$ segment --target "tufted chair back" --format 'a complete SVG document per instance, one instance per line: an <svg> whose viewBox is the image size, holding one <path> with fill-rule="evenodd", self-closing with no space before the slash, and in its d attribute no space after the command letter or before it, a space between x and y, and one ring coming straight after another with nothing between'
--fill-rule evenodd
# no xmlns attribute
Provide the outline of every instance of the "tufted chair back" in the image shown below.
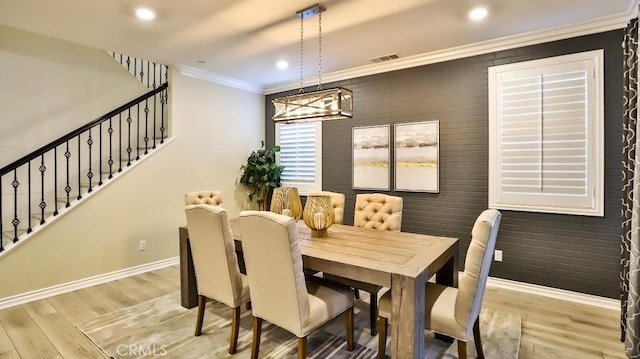
<svg viewBox="0 0 640 359"><path fill-rule="evenodd" d="M472 239L466 255L464 270L459 280L458 292L455 303L455 318L460 326L470 331L479 315L489 272L493 257L497 235L501 220L501 216L500 212L494 209L487 209L480 214L476 220L472 229Z"/></svg>
<svg viewBox="0 0 640 359"><path fill-rule="evenodd" d="M373 193L369 194L358 194L356 197L354 220L354 226L381 230L400 231L401 227L403 201L402 197L392 196L379 193Z"/></svg>
<svg viewBox="0 0 640 359"><path fill-rule="evenodd" d="M185 206L192 205L201 204L205 204L217 206L221 206L223 201L222 199L222 195L220 191L199 191L195 192L185 193Z"/></svg>
<svg viewBox="0 0 640 359"><path fill-rule="evenodd" d="M243 288L242 278L235 250L235 245L226 210L219 206L203 204L185 206L185 209L190 242L197 284L198 294L217 300L231 307L237 307L248 299L248 288Z"/></svg>
<svg viewBox="0 0 640 359"><path fill-rule="evenodd" d="M339 224L343 224L344 213L345 201L345 195L341 193L326 191L318 191L316 192L310 192L309 195L327 195L331 197L332 202L335 216L334 223Z"/></svg>

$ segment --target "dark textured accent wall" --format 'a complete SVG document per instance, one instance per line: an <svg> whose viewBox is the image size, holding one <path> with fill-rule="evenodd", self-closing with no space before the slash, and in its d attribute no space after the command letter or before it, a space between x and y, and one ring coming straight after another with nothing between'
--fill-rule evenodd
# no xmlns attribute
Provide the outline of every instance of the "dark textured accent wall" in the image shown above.
<svg viewBox="0 0 640 359"><path fill-rule="evenodd" d="M605 152L599 155L605 156L605 217L593 217L509 211L504 211L496 248L503 250L503 262L493 262L490 276L618 299L619 281L619 238L621 191L621 137L622 99L622 29L603 33L508 50L451 61L326 84L325 88L341 85L354 91L354 119L323 122L323 189L346 193L345 224L352 224L356 193L367 192L353 190L351 177L352 127L359 126L436 120L440 121L440 193L388 192L404 198L402 231L456 237L460 239L461 262L469 245L471 228L477 215L488 206L488 67L597 49L605 49ZM275 142L271 100L274 94L266 97L266 137L269 144Z"/></svg>

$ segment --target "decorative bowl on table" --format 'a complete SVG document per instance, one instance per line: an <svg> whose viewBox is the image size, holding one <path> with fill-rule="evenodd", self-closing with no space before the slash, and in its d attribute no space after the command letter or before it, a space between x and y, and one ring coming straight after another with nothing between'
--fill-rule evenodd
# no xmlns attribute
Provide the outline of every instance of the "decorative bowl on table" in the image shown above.
<svg viewBox="0 0 640 359"><path fill-rule="evenodd" d="M329 195L310 194L307 198L303 213L303 218L305 223L311 230L312 237L327 237L327 230L334 222L335 216L331 199Z"/></svg>

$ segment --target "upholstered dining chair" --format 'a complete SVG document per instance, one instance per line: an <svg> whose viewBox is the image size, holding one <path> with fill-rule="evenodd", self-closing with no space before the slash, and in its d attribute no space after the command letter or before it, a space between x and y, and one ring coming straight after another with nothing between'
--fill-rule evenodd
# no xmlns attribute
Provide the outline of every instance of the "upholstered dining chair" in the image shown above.
<svg viewBox="0 0 640 359"><path fill-rule="evenodd" d="M206 204L218 206L221 206L223 201L222 196L222 192L218 191L197 191L195 192L190 192L185 194L185 205Z"/></svg>
<svg viewBox="0 0 640 359"><path fill-rule="evenodd" d="M458 358L466 359L466 344L473 332L478 358L484 358L480 335L479 316L500 223L502 215L497 210L489 209L482 212L476 220L472 230L472 239L466 255L464 270L459 280L459 287L455 288L430 282L426 283L425 302L425 328L458 339ZM378 358L384 358L386 347L386 331L388 320L391 316L391 294L389 290L381 297L379 306L380 328Z"/></svg>
<svg viewBox="0 0 640 359"><path fill-rule="evenodd" d="M248 280L240 271L235 250L233 235L230 228L227 212L222 207L205 204L198 204L185 206L188 229L198 293L198 311L195 332L195 336L201 335L206 299L210 298L220 302L232 308L232 320L229 353L233 355L236 351L240 319L240 306L250 300Z"/></svg>
<svg viewBox="0 0 640 359"><path fill-rule="evenodd" d="M345 201L345 195L342 193L327 191L314 191L309 193L309 195L327 195L331 198L335 216L334 221L335 224L343 224L344 213Z"/></svg>
<svg viewBox="0 0 640 359"><path fill-rule="evenodd" d="M242 242L252 299L253 323L253 338L251 358L256 359L259 351L262 321L265 320L286 330L298 337L298 358L306 358L307 350L307 334L346 311L347 349L353 350L354 293L350 288L318 278L313 278L305 282L301 250L298 241L296 223L293 218L271 212L259 211L243 211L240 215L240 223L242 234Z"/></svg>
<svg viewBox="0 0 640 359"><path fill-rule="evenodd" d="M401 226L403 203L402 197L387 195L379 193L373 193L369 194L358 194L356 198L354 218L354 226L379 230L400 231ZM325 273L324 278L344 284L353 287L356 291L356 296L359 290L363 290L369 293L370 297L370 332L372 336L377 335L378 307L378 292L383 288L379 286L364 282L354 280Z"/></svg>

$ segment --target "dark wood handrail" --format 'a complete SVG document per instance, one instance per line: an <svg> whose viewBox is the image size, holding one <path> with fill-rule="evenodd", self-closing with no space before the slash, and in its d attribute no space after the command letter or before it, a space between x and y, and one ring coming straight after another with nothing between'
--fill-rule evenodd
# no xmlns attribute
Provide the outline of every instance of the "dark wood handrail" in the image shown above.
<svg viewBox="0 0 640 359"><path fill-rule="evenodd" d="M0 171L0 177L12 171L16 168L36 158L75 137L100 123L105 121L144 100L147 99L168 88L168 83L165 83L157 88L144 94L133 100L115 109L96 119L44 146L3 167Z"/></svg>

